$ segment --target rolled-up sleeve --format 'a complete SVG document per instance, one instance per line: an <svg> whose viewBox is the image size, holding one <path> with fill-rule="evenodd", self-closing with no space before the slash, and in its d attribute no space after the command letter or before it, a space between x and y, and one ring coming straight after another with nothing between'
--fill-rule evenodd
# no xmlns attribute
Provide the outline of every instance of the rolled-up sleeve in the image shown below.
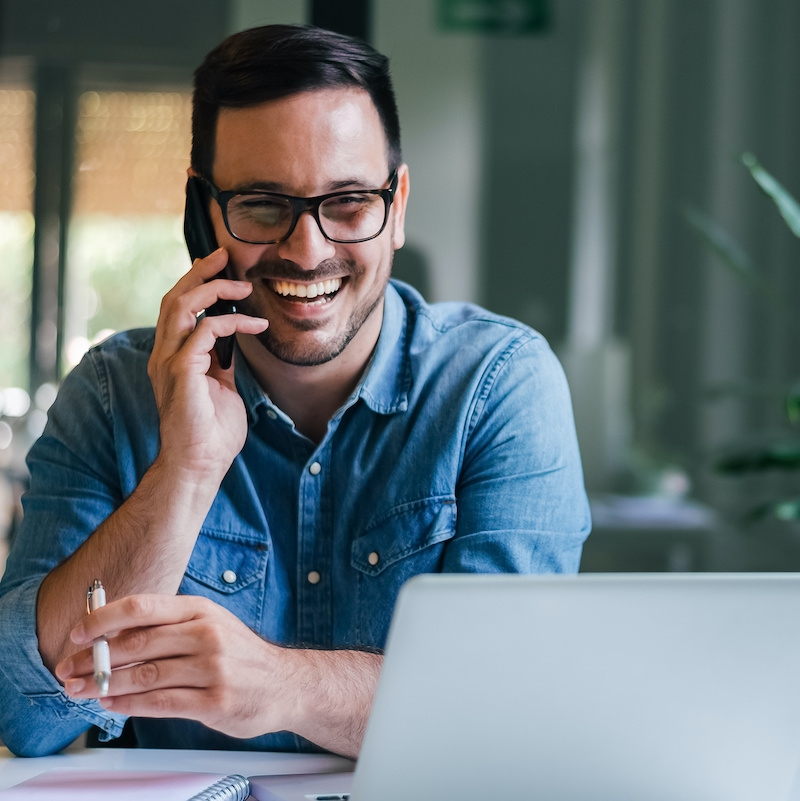
<svg viewBox="0 0 800 801"><path fill-rule="evenodd" d="M27 457L31 470L31 487L23 499L24 516L7 561L6 570L0 583L0 678L0 738L15 754L32 756L52 753L67 745L92 725L100 726L104 739L119 736L126 717L106 712L97 701L77 701L69 698L40 658L37 634L37 595L44 577L71 554L120 503L120 489L114 482L118 475L111 428L103 397L103 383L91 356L87 356L79 367L67 378L50 413L46 429Z"/></svg>
<svg viewBox="0 0 800 801"><path fill-rule="evenodd" d="M100 727L107 738L120 736L125 716L115 715L105 710L95 701L77 701L69 698L41 660L36 635L36 599L40 580L31 580L13 589L0 599L0 624L4 645L0 652L0 738L11 751L22 756L38 756L52 753L65 747L91 725Z"/></svg>

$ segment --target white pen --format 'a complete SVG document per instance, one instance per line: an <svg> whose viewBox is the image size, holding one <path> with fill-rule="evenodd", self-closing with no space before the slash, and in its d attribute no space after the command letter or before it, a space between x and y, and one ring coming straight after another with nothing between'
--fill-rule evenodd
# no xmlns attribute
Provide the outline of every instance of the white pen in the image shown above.
<svg viewBox="0 0 800 801"><path fill-rule="evenodd" d="M111 671L109 645L104 635L93 642L93 655L94 677L103 698L108 694ZM93 583L89 588L87 594L87 613L91 613L106 605L106 599L105 592L101 580L95 579Z"/></svg>

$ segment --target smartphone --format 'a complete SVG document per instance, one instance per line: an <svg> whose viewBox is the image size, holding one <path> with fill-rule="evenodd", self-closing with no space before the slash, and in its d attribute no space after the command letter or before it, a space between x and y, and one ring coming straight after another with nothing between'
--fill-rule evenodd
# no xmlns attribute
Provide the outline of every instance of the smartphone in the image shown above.
<svg viewBox="0 0 800 801"><path fill-rule="evenodd" d="M209 197L200 179L190 175L186 187L186 200L184 226L184 235L191 259L204 258L218 248L208 209ZM228 369L232 363L234 335L216 339L215 350L222 369ZM237 309L234 302L227 300L219 300L205 310L205 314L213 316L236 313ZM226 270L224 269L215 277L226 278Z"/></svg>

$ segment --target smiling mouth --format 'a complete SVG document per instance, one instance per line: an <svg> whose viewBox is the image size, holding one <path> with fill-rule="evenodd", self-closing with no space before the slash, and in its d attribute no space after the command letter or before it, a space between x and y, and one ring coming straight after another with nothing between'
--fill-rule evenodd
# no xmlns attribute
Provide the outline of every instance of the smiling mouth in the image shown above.
<svg viewBox="0 0 800 801"><path fill-rule="evenodd" d="M296 283L280 280L269 280L269 285L273 292L284 299L293 302L316 305L321 305L331 301L347 279L343 278L335 278L315 283L307 284Z"/></svg>

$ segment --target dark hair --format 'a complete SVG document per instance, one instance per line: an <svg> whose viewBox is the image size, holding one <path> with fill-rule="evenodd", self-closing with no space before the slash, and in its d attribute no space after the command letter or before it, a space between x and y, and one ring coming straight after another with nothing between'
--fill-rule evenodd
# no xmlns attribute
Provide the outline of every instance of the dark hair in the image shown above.
<svg viewBox="0 0 800 801"><path fill-rule="evenodd" d="M387 139L389 168L393 171L402 162L398 113L388 68L388 59L360 40L312 26L270 25L246 30L232 35L211 51L194 74L191 165L200 174L211 178L214 160L217 122L220 108L243 108L306 91L328 88L355 87L368 92L379 115Z"/></svg>

